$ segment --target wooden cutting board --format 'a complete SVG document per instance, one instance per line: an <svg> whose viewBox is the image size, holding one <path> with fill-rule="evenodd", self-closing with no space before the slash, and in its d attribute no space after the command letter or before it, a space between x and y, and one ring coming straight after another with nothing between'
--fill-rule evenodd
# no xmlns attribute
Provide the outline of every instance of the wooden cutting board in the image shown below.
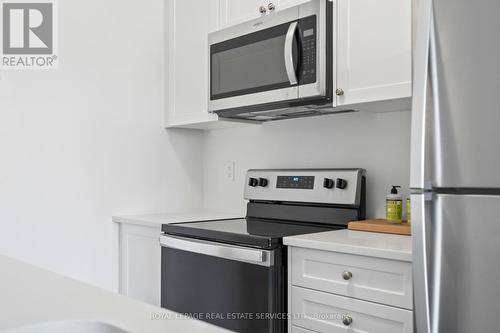
<svg viewBox="0 0 500 333"><path fill-rule="evenodd" d="M394 234L405 235L411 236L411 225L405 222L401 224L396 224L390 223L384 219L373 219L371 220L357 221L349 222L348 227L349 230L363 231Z"/></svg>

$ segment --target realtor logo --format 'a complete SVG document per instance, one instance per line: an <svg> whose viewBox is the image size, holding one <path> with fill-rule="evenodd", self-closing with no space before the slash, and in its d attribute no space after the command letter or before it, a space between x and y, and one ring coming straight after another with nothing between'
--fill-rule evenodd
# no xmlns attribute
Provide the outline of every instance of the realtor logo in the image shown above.
<svg viewBox="0 0 500 333"><path fill-rule="evenodd" d="M49 0L26 2L22 2L18 0L0 0L1 5L2 31L2 59L1 64L3 69L10 68L26 69L31 68L55 68L57 64L57 57L55 53L55 4L53 0Z"/></svg>

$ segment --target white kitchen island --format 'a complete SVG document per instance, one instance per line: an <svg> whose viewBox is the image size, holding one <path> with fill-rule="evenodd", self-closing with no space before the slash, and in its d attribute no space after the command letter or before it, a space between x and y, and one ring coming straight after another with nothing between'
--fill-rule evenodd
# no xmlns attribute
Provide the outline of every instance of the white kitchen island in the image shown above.
<svg viewBox="0 0 500 333"><path fill-rule="evenodd" d="M140 302L118 294L85 284L77 281L0 255L0 332L9 329L48 322L71 321L94 321L112 325L131 333L167 333L171 332L208 333L226 333L230 331L193 319L186 319L173 312Z"/></svg>

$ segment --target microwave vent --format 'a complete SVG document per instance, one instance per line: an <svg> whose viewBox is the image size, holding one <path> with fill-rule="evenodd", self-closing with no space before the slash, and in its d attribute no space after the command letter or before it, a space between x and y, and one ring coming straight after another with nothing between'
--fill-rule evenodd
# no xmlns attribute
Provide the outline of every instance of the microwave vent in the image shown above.
<svg viewBox="0 0 500 333"><path fill-rule="evenodd" d="M242 120L256 122L264 122L289 119L305 117L318 116L331 114L335 114L351 112L356 112L357 110L344 109L331 107L319 107L316 105L309 105L305 106L293 107L261 111L234 113L217 112L220 118L231 120L231 119L238 120Z"/></svg>

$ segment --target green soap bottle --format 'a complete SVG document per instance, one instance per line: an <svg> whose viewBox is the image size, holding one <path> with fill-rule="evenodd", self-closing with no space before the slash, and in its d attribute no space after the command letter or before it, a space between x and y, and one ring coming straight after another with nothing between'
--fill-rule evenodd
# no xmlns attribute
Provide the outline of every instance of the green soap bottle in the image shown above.
<svg viewBox="0 0 500 333"><path fill-rule="evenodd" d="M402 201L403 203L402 196L398 193L398 189L401 186L392 186L391 192L386 198L386 218L388 222L393 223L402 223Z"/></svg>

